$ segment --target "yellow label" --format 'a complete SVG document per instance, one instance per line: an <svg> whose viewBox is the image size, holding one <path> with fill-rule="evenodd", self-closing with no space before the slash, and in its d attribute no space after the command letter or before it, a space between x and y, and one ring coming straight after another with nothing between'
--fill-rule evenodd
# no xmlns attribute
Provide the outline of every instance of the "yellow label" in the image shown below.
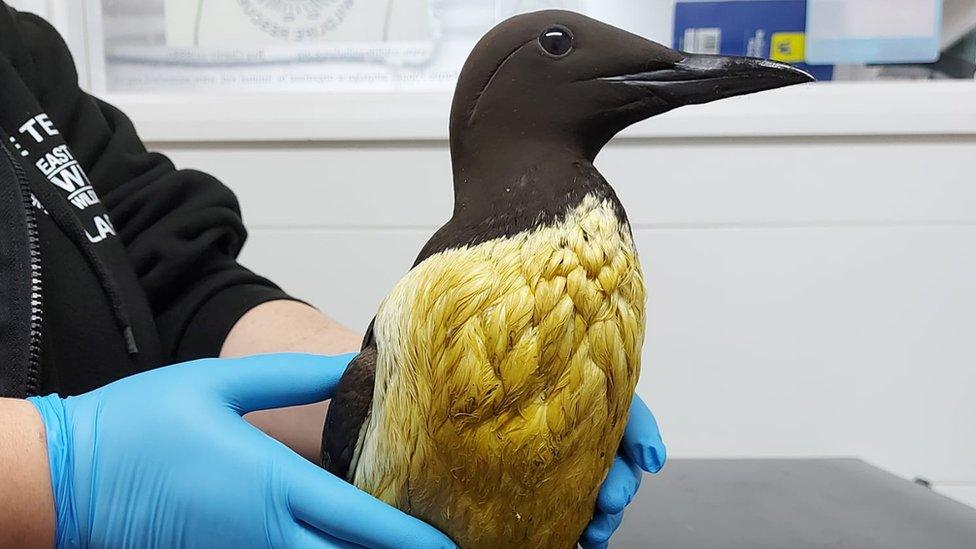
<svg viewBox="0 0 976 549"><path fill-rule="evenodd" d="M793 32L781 32L772 34L770 48L770 58L777 61L788 62L801 62L805 60L805 34Z"/></svg>

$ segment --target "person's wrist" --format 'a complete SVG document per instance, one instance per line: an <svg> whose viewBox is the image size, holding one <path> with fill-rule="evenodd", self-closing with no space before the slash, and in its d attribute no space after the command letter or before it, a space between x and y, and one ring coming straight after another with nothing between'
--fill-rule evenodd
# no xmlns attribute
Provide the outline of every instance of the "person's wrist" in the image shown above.
<svg viewBox="0 0 976 549"><path fill-rule="evenodd" d="M38 410L44 426L55 510L56 540L55 546L59 548L66 547L82 547L74 501L72 476L74 468L74 456L71 432L68 426L68 416L64 400L55 394L41 397L31 397L27 399Z"/></svg>

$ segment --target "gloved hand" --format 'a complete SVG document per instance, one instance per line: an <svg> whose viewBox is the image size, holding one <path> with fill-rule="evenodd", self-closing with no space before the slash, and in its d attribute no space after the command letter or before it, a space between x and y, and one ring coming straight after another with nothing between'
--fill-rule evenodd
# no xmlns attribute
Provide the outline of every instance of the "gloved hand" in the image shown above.
<svg viewBox="0 0 976 549"><path fill-rule="evenodd" d="M448 538L435 529L383 503L317 467L245 422L241 416L249 411L310 403L329 398L352 355L325 357L292 354L262 356L231 360L204 360L172 366L130 377L78 397L62 399L56 395L32 398L45 424L55 501L58 547L348 547L354 544L376 547L454 547Z"/></svg>
<svg viewBox="0 0 976 549"><path fill-rule="evenodd" d="M605 549L608 545L609 539L619 526L622 520L625 508L631 501L639 488L643 472L656 473L662 468L666 460L666 449L661 438L656 420L642 399L635 395L633 399L628 420L618 453L598 496L595 515L585 530L579 542L584 549Z"/></svg>

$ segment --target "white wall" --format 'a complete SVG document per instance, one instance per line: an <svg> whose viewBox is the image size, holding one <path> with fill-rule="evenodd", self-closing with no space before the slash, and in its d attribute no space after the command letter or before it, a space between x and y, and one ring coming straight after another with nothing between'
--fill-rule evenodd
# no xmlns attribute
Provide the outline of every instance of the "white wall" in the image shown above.
<svg viewBox="0 0 976 549"><path fill-rule="evenodd" d="M650 290L649 331L640 390L657 414L672 456L858 456L902 476L927 478L956 497L976 502L976 191L972 160L976 155L976 136L896 138L631 139L611 144L597 164L615 186L632 219ZM161 147L181 166L200 168L219 176L239 194L252 235L242 260L348 324L363 330L383 295L405 271L431 232L450 215L451 189L448 151L444 142L320 143L294 144L165 144Z"/></svg>

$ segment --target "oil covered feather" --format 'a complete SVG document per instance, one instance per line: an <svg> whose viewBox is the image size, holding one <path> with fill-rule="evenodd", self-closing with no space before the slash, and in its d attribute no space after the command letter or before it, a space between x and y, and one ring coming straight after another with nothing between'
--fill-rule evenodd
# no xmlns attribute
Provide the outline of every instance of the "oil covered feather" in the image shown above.
<svg viewBox="0 0 976 549"><path fill-rule="evenodd" d="M590 517L598 489L614 458L639 372L644 326L645 288L628 226L619 220L610 203L587 197L557 224L434 255L415 267L394 289L381 306L374 326L377 349L376 385L362 453L352 477L357 486L449 533L463 547L572 547Z"/></svg>

